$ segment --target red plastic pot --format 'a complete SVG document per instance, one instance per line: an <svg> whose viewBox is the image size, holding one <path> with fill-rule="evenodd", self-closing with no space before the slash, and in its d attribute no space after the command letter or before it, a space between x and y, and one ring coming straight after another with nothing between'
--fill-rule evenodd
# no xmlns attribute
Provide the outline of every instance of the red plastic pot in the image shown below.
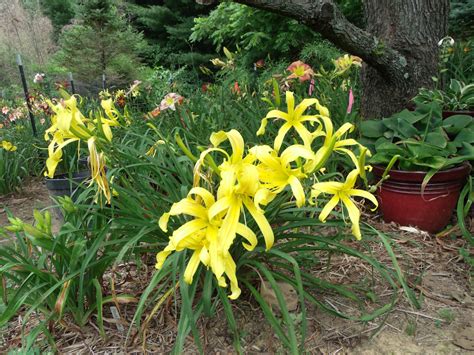
<svg viewBox="0 0 474 355"><path fill-rule="evenodd" d="M421 187L426 172L416 171L390 170L388 179L382 183L378 190L378 198L383 217L386 222L395 222L407 226L415 226L430 233L434 233L443 229L449 222L458 199L461 190L471 169L469 163L436 173L431 179L422 194ZM376 178L380 179L386 167L375 166L373 171Z"/></svg>

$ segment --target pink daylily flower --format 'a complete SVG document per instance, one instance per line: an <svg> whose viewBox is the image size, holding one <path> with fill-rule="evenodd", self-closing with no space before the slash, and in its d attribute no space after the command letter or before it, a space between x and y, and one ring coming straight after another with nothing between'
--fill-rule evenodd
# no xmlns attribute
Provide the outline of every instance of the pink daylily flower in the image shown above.
<svg viewBox="0 0 474 355"><path fill-rule="evenodd" d="M176 93L168 93L161 102L160 105L159 110L162 111L168 109L170 109L174 111L176 110L176 104L178 104L178 105L182 103L184 99L184 97Z"/></svg>

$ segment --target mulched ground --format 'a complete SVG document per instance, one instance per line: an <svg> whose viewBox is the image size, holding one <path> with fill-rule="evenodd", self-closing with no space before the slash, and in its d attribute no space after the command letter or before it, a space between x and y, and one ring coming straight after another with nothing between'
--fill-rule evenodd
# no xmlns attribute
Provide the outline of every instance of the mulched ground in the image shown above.
<svg viewBox="0 0 474 355"><path fill-rule="evenodd" d="M361 288L369 282L376 299L373 305L369 301L365 306L369 307L386 303L393 296L398 298L397 304L389 314L365 323L338 318L311 307L307 310L308 328L306 347L309 353L320 354L350 354L467 353L474 350L474 280L469 267L458 253L460 248L469 248L457 228L446 235L438 238L412 228L406 228L382 222L380 218L372 216L371 225L392 236L395 245L394 249L398 262L405 273L410 285L421 300L421 309L414 309L408 302L401 289L395 291L380 279L367 264L358 259L346 255L332 256L329 268L306 266L312 274L328 281L343 285L360 284ZM173 346L179 314L174 302L168 302L157 312L148 325L145 339L134 330L127 338L127 331L135 310L135 304L119 305L120 321L115 320L108 306L104 311L107 339L101 339L93 317L83 329L79 329L65 317L63 324L55 325L58 351L62 353L86 354L93 353L154 353L169 352ZM282 352L280 345L257 305L244 293L238 301L233 303L238 325L244 334L242 344L246 353L265 353ZM6 225L5 205L16 215L31 221L31 209L48 206L50 202L48 195L41 182L32 181L24 194L0 198L0 225ZM233 353L232 336L228 331L223 310L218 308L215 318L202 317L198 324L205 353ZM135 264L122 264L115 272L117 293L131 293L139 296L146 286L154 271L152 256L138 270ZM21 347L21 315L0 331L0 353ZM333 294L322 292L317 296L319 300L349 314L358 314L360 306ZM382 244L376 241L366 244L379 261L392 266L390 258ZM186 343L185 352L194 354L197 350L190 336ZM468 218L468 226L474 231L474 221ZM34 317L28 324L27 329L35 324ZM357 246L357 242L347 242L353 247Z"/></svg>

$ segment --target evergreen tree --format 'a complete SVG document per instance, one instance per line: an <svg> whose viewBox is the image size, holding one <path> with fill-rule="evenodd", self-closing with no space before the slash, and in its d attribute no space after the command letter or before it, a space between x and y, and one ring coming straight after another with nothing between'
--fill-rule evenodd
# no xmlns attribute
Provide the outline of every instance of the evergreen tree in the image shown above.
<svg viewBox="0 0 474 355"><path fill-rule="evenodd" d="M81 0L78 7L77 24L71 26L63 31L59 39L60 49L57 55L58 61L76 76L80 80L90 83L99 82L102 74L106 74L108 85L121 86L137 78L140 65L140 54L145 50L146 46L143 36L132 28L118 11L113 0Z"/></svg>
<svg viewBox="0 0 474 355"><path fill-rule="evenodd" d="M74 9L74 4L72 0L41 0L40 2L43 14L47 16L51 20L54 30L54 34L56 40L59 35L62 28L69 23L73 19L75 14Z"/></svg>
<svg viewBox="0 0 474 355"><path fill-rule="evenodd" d="M203 41L199 43L192 43L189 39L192 32L195 17L207 15L213 8L196 4L195 0L164 0L160 1L152 0L129 0L127 8L135 27L142 31L152 49L147 59L150 65L161 65L172 67L187 65L197 68L200 64L210 61L208 60L216 55L212 45L209 41Z"/></svg>

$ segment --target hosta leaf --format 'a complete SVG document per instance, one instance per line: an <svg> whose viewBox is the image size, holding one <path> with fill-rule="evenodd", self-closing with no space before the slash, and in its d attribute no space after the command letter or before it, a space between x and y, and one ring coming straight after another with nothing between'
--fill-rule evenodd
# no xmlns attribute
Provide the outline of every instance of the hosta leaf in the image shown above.
<svg viewBox="0 0 474 355"><path fill-rule="evenodd" d="M383 124L387 127L390 131L384 133L387 138L391 138L393 136L401 138L407 138L415 136L421 133L408 121L403 118L398 116L401 114L397 114L397 116L393 116L389 118L382 119ZM405 114L408 116L411 114L408 110L404 110L408 113ZM388 136L387 135L388 132L394 133Z"/></svg>
<svg viewBox="0 0 474 355"><path fill-rule="evenodd" d="M376 143L376 148L377 152L381 152L390 153L393 155L398 154L402 154L404 153L404 149L397 145L388 141L384 142L382 142L379 144Z"/></svg>
<svg viewBox="0 0 474 355"><path fill-rule="evenodd" d="M364 137L372 138L376 138L381 137L386 130L386 128L384 124L381 120L365 120L367 121L362 121L360 127L360 131Z"/></svg>
<svg viewBox="0 0 474 355"><path fill-rule="evenodd" d="M462 84L458 80L452 79L451 79L449 87L451 91L453 91L455 93L461 93L462 91Z"/></svg>
<svg viewBox="0 0 474 355"><path fill-rule="evenodd" d="M425 115L421 115L416 112L407 110L403 110L398 114L396 115L405 121L411 124L413 124L419 121L425 117Z"/></svg>
<svg viewBox="0 0 474 355"><path fill-rule="evenodd" d="M472 130L468 130L464 129L466 130L461 130L458 135L457 135L453 141L453 142L461 144L464 143L474 143L474 135Z"/></svg>
<svg viewBox="0 0 474 355"><path fill-rule="evenodd" d="M426 139L425 141L430 144L441 148L445 148L447 145L447 140L445 136L441 133L437 132L432 132L427 134Z"/></svg>
<svg viewBox="0 0 474 355"><path fill-rule="evenodd" d="M433 156L431 157L427 157L423 159L414 159L413 162L417 165L426 167L434 169L442 169L446 164L448 160L447 158L437 156Z"/></svg>
<svg viewBox="0 0 474 355"><path fill-rule="evenodd" d="M458 148L457 148L456 144L452 142L448 142L448 143L445 149L446 149L447 153L450 155L456 154Z"/></svg>
<svg viewBox="0 0 474 355"><path fill-rule="evenodd" d="M461 155L472 156L474 155L474 146L471 144L469 144L464 142L462 143L462 147L459 151L460 156Z"/></svg>
<svg viewBox="0 0 474 355"><path fill-rule="evenodd" d="M443 127L447 129L446 130L450 129L451 130L457 130L454 132L449 132L448 130L448 133L458 133L462 128L466 127L474 121L474 118L468 115L454 115L447 118L443 121Z"/></svg>
<svg viewBox="0 0 474 355"><path fill-rule="evenodd" d="M422 144L411 142L407 142L406 146L408 150L413 156L421 159L430 157L439 156L447 156L448 154L445 150L439 147L434 146L426 144Z"/></svg>
<svg viewBox="0 0 474 355"><path fill-rule="evenodd" d="M371 165L372 164L376 164L385 165L389 163L393 156L393 154L386 152L378 152L375 154L369 159Z"/></svg>

